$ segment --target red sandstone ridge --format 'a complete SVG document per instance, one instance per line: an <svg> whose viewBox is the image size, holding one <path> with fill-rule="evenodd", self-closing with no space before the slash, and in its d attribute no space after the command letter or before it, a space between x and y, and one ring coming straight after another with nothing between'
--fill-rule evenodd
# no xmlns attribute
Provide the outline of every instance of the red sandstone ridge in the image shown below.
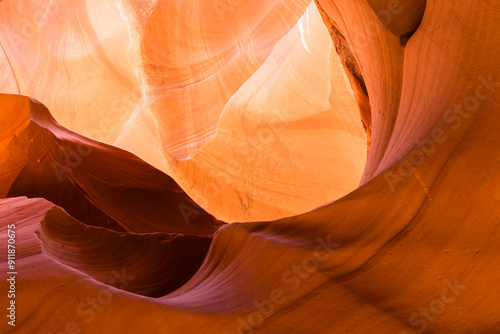
<svg viewBox="0 0 500 334"><path fill-rule="evenodd" d="M4 138L6 143L2 151L2 175L3 197L27 196L32 197L42 197L64 208L76 218L90 225L106 227L114 230L146 233L157 232L166 232L199 235L212 235L220 223L194 203L170 177L150 166L132 154L114 147L90 140L65 129L54 120L47 109L38 102L26 97L15 95L0 95L4 107L3 120L8 132ZM10 130L11 125L23 124Z"/></svg>
<svg viewBox="0 0 500 334"><path fill-rule="evenodd" d="M36 3L0 1L0 66L3 70L0 100L0 233L2 277L16 270L0 283L2 305L11 305L10 291L15 290L15 328L4 315L0 332L14 333L500 333L500 190L500 135L500 71L497 62L500 51L500 8L495 0L454 3L443 1L316 0L312 5L299 1L215 2L215 8L201 1L115 2L82 1L60 5L56 16L53 1L42 12L54 19L44 22ZM124 102L130 88L135 94L118 114L108 107L114 98ZM24 19L36 18L31 39L23 35ZM15 241L14 269L7 247ZM101 127L101 120L109 118L111 127ZM90 134L96 128L102 138Z"/></svg>

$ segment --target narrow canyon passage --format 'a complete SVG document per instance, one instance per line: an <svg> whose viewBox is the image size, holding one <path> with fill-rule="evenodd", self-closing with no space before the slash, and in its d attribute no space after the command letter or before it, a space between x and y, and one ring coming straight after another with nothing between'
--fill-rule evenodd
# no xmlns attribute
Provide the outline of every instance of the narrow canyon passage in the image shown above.
<svg viewBox="0 0 500 334"><path fill-rule="evenodd" d="M148 0L135 2L90 0L37 2L0 1L0 139L0 188L1 300L6 309L0 332L11 333L500 333L499 292L500 154L500 67L499 4L494 0L460 2L415 0L215 1Z"/></svg>

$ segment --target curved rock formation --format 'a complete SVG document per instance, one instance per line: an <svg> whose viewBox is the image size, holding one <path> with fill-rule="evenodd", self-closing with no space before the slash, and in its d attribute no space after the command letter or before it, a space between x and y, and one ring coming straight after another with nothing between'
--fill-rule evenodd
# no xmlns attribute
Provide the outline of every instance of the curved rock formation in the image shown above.
<svg viewBox="0 0 500 334"><path fill-rule="evenodd" d="M500 54L500 8L495 0L462 2L428 1L315 0L327 30L318 29L319 16L310 9L276 44L263 63L250 78L227 76L242 83L224 106L216 136L187 161L176 161L163 145L171 139L158 122L158 106L134 114L115 142L135 152L144 147L143 157L171 175L179 184L127 151L89 140L58 125L43 105L26 97L0 94L2 129L0 133L1 189L0 212L1 245L7 244L9 226L15 224L17 253L16 328L0 323L1 332L164 333L499 333L500 222L500 154L500 71L496 60ZM140 27L162 20L162 9L171 8L197 14L204 5L180 6L181 2L148 3L144 12L125 6ZM225 39L234 33L234 44L243 43L238 32L187 30L187 41L231 43ZM298 209L293 206L310 193L302 182L320 190L337 186L337 195L318 203L322 196ZM310 149L304 137L323 142L332 137L331 152L346 149L345 158L328 160L328 150ZM318 180L305 173L329 161L338 163L338 176L319 171ZM254 222L223 224L194 205L187 193L219 219L242 217ZM63 183L55 185L46 165L51 162L63 163ZM93 149L74 167L67 156L80 147ZM242 172L219 175L223 164L236 160ZM359 153L366 153L365 134L370 143L363 175L352 170L364 162ZM266 16L269 12L256 5L248 13L248 23L254 15ZM206 185L218 187L220 197L202 193ZM362 177L358 188L344 195L351 180ZM154 68L146 64L148 85L154 84ZM271 14L294 17L286 8L278 7ZM143 40L142 57L155 55ZM250 148L248 156L234 149L240 143ZM7 257L3 254L0 271L9 272ZM165 27L158 24L157 40L173 38L159 34ZM12 285L3 279L0 290L7 291ZM252 194L246 201L239 189L247 189ZM323 206L297 215L315 203ZM186 224L185 216L196 218L194 224ZM190 21L180 14L180 27ZM265 132L273 141L258 139ZM291 172L271 172L273 167ZM185 213L175 209L185 203ZM211 125L197 129L212 131ZM324 152L313 160L313 152ZM329 30L331 41L323 36ZM178 130L185 131L186 121Z"/></svg>
<svg viewBox="0 0 500 334"><path fill-rule="evenodd" d="M81 135L127 150L173 177L199 205L225 221L247 221L280 218L305 212L344 195L356 188L365 163L366 141L349 85L339 69L339 57L328 57L332 47L325 28L318 16L316 6L303 1L260 1L249 6L240 1L219 0L209 4L198 2L187 8L182 1L136 2L118 1L111 4L83 0L70 4L58 0L46 8L33 1L25 1L19 5L11 1L0 2L1 44L9 61L2 62L5 73L13 73L8 85L19 86L19 92L43 102L62 125Z"/></svg>
<svg viewBox="0 0 500 334"><path fill-rule="evenodd" d="M201 146L214 136L218 126L219 118L227 102L266 59L276 43L298 20L308 5L308 1L259 0L251 2L222 0L207 2L195 2L189 5L182 1L159 0L145 23L141 45L141 52L148 90L147 98L158 121L161 132L161 141L164 148L177 159L184 160L192 157Z"/></svg>
<svg viewBox="0 0 500 334"><path fill-rule="evenodd" d="M221 223L197 206L170 177L148 165L134 155L117 148L90 140L67 130L58 124L43 105L26 97L11 95L0 95L4 114L17 117L13 121L10 117L5 119L8 145L4 145L1 177L4 196L14 197L19 196L42 197L64 208L69 213L86 224L105 227L118 231L183 233L198 235L211 235Z"/></svg>

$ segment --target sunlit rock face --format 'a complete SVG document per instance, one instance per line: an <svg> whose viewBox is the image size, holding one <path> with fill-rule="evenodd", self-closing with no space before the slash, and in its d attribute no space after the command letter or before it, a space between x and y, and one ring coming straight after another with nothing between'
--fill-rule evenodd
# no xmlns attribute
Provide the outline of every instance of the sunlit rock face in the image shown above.
<svg viewBox="0 0 500 334"><path fill-rule="evenodd" d="M15 271L15 327L3 320L0 331L16 333L258 333L499 333L500 222L500 154L500 70L497 63L500 52L500 8L495 0L457 2L435 1L318 0L310 4L302 1L170 1L116 2L86 1L17 2L0 1L0 66L4 75L0 80L0 244L16 244L14 269L9 267L7 247L2 247L1 272ZM12 281L1 280L3 305L11 302Z"/></svg>
<svg viewBox="0 0 500 334"><path fill-rule="evenodd" d="M295 25L309 3L305 0L290 2L280 0L248 2L238 1L199 1L188 4L184 1L159 1L146 22L142 32L141 50L143 67L147 84L147 96L151 101L151 110L158 121L161 132L161 141L165 149L177 159L184 160L192 157L198 149L215 135L221 114L227 102L268 57L276 43Z"/></svg>
<svg viewBox="0 0 500 334"><path fill-rule="evenodd" d="M184 2L161 1L157 3L100 2L53 3L46 8L35 2L12 3L7 1L0 4L4 32L0 38L5 54L1 59L7 75L4 92L32 96L46 105L60 124L84 136L125 149L172 176L198 204L219 218L228 221L270 220L302 213L345 195L358 185L366 160L367 141L353 93L316 6L303 1L263 1L251 4L235 1L209 3L197 2L188 7Z"/></svg>
<svg viewBox="0 0 500 334"><path fill-rule="evenodd" d="M187 161L176 161L167 155L167 170L192 197L195 201L210 212L226 221L244 221L274 219L308 211L351 191L358 185L366 159L366 135L360 120L354 97L326 29L315 6L311 5L297 24L278 42L265 62L241 87L231 98L224 108L216 137L197 152L193 158ZM134 135L119 144L124 147L138 136Z"/></svg>
<svg viewBox="0 0 500 334"><path fill-rule="evenodd" d="M140 96L140 77L135 69L139 59L134 48L133 17L120 2L86 1L64 1L1 1L0 6L1 25L2 33L0 39L3 49L15 78L15 86L20 94L32 96L45 103L59 122L85 136L105 142L109 142L130 115ZM6 66L2 73L9 71Z"/></svg>

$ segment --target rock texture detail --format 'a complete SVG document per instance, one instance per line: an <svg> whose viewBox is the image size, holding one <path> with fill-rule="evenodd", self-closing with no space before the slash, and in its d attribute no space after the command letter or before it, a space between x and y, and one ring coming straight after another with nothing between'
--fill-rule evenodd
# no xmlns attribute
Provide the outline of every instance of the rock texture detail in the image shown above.
<svg viewBox="0 0 500 334"><path fill-rule="evenodd" d="M15 327L4 318L0 324L1 333L421 333L500 333L500 261L500 153L500 72L497 61L500 54L500 7L496 0L460 2L356 0L276 1L82 1L0 1L0 123L0 271L10 279L15 275L15 298L8 295L13 280L1 279L2 306L15 299ZM15 238L15 265L8 250Z"/></svg>

